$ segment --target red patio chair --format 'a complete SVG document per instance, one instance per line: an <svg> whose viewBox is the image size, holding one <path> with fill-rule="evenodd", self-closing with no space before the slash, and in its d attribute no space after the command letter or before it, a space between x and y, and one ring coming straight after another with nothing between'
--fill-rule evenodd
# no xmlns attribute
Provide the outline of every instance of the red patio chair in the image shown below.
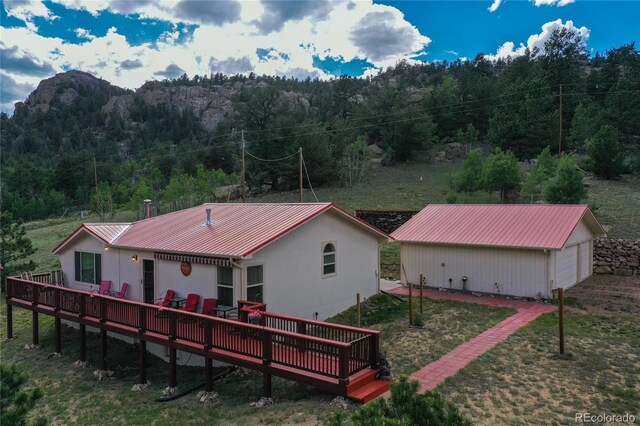
<svg viewBox="0 0 640 426"><path fill-rule="evenodd" d="M101 295L109 295L109 293L111 286L112 282L109 280L102 280L100 284L100 287L98 293Z"/></svg>
<svg viewBox="0 0 640 426"><path fill-rule="evenodd" d="M190 312L196 312L199 303L200 295L191 293L187 295L186 303L184 307L178 309L185 311Z"/></svg>
<svg viewBox="0 0 640 426"><path fill-rule="evenodd" d="M174 290L169 289L166 292L164 299L158 303L156 303L157 306L166 307L170 307L171 303L171 299L173 299L174 298L176 294Z"/></svg>
<svg viewBox="0 0 640 426"><path fill-rule="evenodd" d="M218 307L218 299L210 298L204 298L203 301L202 310L202 314L208 315L217 316L216 308Z"/></svg>
<svg viewBox="0 0 640 426"><path fill-rule="evenodd" d="M118 294L113 295L113 297L121 299L124 299L124 297L128 288L129 284L125 282L125 283L122 284L120 291Z"/></svg>

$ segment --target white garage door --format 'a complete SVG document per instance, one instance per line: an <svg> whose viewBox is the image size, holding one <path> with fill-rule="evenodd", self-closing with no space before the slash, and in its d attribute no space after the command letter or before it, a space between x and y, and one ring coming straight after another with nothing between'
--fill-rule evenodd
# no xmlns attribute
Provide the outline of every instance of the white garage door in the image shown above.
<svg viewBox="0 0 640 426"><path fill-rule="evenodd" d="M580 280L587 278L590 274L590 267L589 269L590 261L590 242L588 241L580 244L580 255L581 259L580 266Z"/></svg>
<svg viewBox="0 0 640 426"><path fill-rule="evenodd" d="M566 288L576 283L577 281L577 245L567 247L556 254L556 288Z"/></svg>

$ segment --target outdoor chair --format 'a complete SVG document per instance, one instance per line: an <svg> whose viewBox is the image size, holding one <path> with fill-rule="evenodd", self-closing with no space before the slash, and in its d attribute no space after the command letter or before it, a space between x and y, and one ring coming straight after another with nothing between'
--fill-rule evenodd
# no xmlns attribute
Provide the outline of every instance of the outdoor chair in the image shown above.
<svg viewBox="0 0 640 426"><path fill-rule="evenodd" d="M119 293L113 295L113 297L121 299L124 299L126 292L128 288L129 284L125 282L122 285Z"/></svg>
<svg viewBox="0 0 640 426"><path fill-rule="evenodd" d="M216 309L218 306L218 299L212 298L205 298L207 299L203 299L202 312L202 314L216 316L217 312L216 313Z"/></svg>
<svg viewBox="0 0 640 426"><path fill-rule="evenodd" d="M185 306L179 309L183 311L190 312L196 312L199 302L200 296L197 294L191 293L187 295L187 298Z"/></svg>
<svg viewBox="0 0 640 426"><path fill-rule="evenodd" d="M171 307L171 301L175 296L176 294L174 290L170 289L169 288L166 292L164 299L157 303L156 304L157 306L166 307Z"/></svg>
<svg viewBox="0 0 640 426"><path fill-rule="evenodd" d="M98 293L101 295L109 295L109 293L111 286L112 282L109 280L102 280L100 284L100 287Z"/></svg>

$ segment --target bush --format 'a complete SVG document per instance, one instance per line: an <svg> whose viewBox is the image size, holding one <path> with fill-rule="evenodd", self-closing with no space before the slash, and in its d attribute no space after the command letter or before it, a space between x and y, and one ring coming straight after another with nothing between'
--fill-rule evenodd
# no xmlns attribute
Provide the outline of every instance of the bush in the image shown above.
<svg viewBox="0 0 640 426"><path fill-rule="evenodd" d="M424 394L418 394L419 385L418 381L411 381L405 376L401 376L397 382L391 385L391 395L389 399L382 398L376 399L353 413L350 419L346 424L352 424L358 426L388 425L409 426L415 425L420 426L464 426L471 425L471 422L460 413L455 405L443 398L438 392L428 391ZM345 424L344 415L336 413L327 424L336 426Z"/></svg>
<svg viewBox="0 0 640 426"><path fill-rule="evenodd" d="M0 417L2 420L2 424L17 426L27 425L26 420L29 411L33 409L37 400L43 396L42 392L39 387L31 390L23 390L21 389L28 379L27 375L21 371L14 365L8 367L0 363ZM45 420L41 418L35 421L34 424L39 425L47 424Z"/></svg>

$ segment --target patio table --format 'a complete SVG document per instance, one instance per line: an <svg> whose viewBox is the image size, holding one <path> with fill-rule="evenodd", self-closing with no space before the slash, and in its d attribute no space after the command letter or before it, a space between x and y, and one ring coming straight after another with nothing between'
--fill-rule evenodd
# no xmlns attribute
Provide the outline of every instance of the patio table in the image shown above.
<svg viewBox="0 0 640 426"><path fill-rule="evenodd" d="M186 302L186 298L184 297L175 297L169 300L171 308L179 308L183 306Z"/></svg>
<svg viewBox="0 0 640 426"><path fill-rule="evenodd" d="M238 308L229 306L220 306L214 309L215 313L216 311L216 316L225 319L233 318L231 317L237 318L237 314Z"/></svg>

